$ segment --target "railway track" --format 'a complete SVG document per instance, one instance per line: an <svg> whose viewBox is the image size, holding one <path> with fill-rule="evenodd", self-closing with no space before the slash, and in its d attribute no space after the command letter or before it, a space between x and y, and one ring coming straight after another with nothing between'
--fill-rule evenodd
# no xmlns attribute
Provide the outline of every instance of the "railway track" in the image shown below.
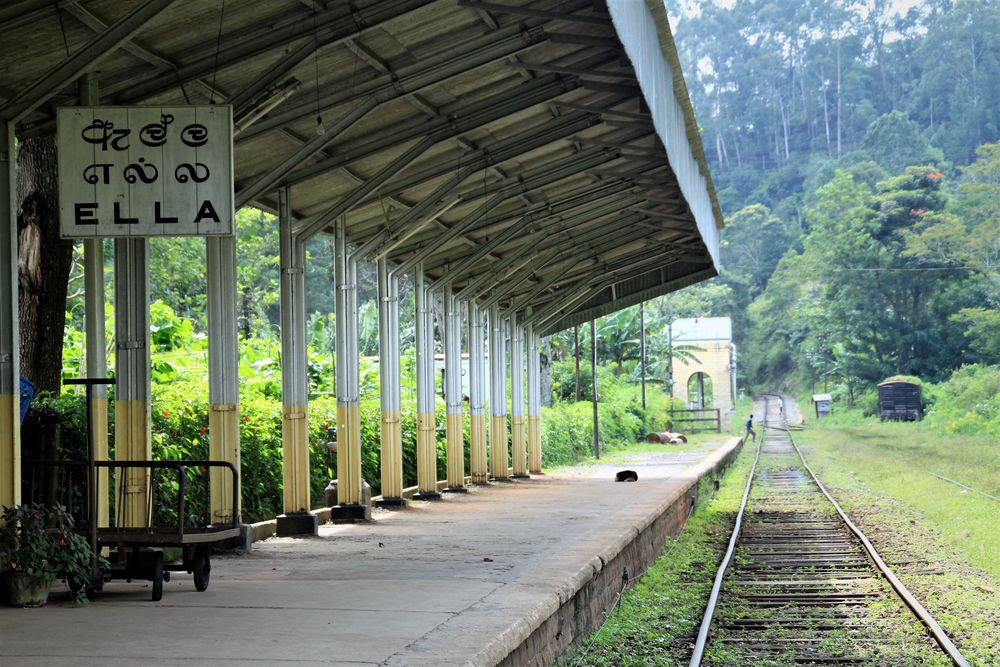
<svg viewBox="0 0 1000 667"><path fill-rule="evenodd" d="M809 468L784 424L778 396L765 396L763 402L765 417L756 453L728 549L718 572L690 663L692 667L700 665L969 665L934 619L906 589Z"/></svg>

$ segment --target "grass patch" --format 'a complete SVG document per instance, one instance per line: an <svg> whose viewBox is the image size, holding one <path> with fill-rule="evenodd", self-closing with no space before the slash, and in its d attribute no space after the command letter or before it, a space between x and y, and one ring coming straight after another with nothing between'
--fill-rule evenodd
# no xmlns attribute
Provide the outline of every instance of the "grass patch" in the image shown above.
<svg viewBox="0 0 1000 667"><path fill-rule="evenodd" d="M934 478L927 471L934 471L995 495L1000 470L995 440L974 436L938 435L923 425L869 422L840 427L829 422L794 435L809 463L909 589L933 615L974 665L1000 665L1000 539L1000 503Z"/></svg>
<svg viewBox="0 0 1000 667"><path fill-rule="evenodd" d="M930 431L919 424L870 422L844 427L833 427L832 423L812 423L807 431L795 434L796 441L810 449L809 459L822 469L821 478L830 483L850 489L854 479L861 480L870 490L902 502L918 511L947 545L963 553L969 563L986 571L996 580L1000 581L1000 503L977 493L970 492L932 476L933 472L993 495L1000 496L1000 450L994 438L940 434Z"/></svg>
<svg viewBox="0 0 1000 667"><path fill-rule="evenodd" d="M690 644L697 631L714 576L729 536L752 460L752 451L748 448L741 453L723 477L719 490L712 499L700 502L681 534L666 541L662 554L634 586L623 595L619 606L574 656L564 659L560 664L566 667L582 665L606 667L615 666L685 665L691 654ZM707 498L711 488L710 482L702 486L700 498ZM720 434L700 434L699 438L720 438Z"/></svg>

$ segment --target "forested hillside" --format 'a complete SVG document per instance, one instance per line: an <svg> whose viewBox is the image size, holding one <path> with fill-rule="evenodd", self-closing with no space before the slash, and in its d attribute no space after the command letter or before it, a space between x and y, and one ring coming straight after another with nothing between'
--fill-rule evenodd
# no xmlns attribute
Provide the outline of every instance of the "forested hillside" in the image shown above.
<svg viewBox="0 0 1000 667"><path fill-rule="evenodd" d="M937 382L965 363L1000 363L1000 162L1000 3L993 0L890 2L883 0L860 2L741 0L719 3L669 1L675 34L727 226L723 236L723 274L712 288L711 314L734 316L745 382L753 386L783 384L809 387L828 379L849 398L889 375L906 374Z"/></svg>

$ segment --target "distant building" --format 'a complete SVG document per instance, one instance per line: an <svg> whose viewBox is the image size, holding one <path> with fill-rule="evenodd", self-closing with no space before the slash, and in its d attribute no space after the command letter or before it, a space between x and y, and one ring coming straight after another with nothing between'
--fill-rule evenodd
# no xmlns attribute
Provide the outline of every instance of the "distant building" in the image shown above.
<svg viewBox="0 0 1000 667"><path fill-rule="evenodd" d="M676 319L672 326L673 346L682 345L696 347L691 353L697 360L681 358L675 354L673 361L674 395L687 403L688 407L718 408L725 423L730 423L734 407L734 398L736 394L736 348L732 340L732 320L727 317Z"/></svg>

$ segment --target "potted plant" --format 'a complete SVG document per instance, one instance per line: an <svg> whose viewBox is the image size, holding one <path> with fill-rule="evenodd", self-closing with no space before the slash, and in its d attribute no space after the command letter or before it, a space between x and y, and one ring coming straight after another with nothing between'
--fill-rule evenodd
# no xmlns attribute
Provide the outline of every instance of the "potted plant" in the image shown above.
<svg viewBox="0 0 1000 667"><path fill-rule="evenodd" d="M86 592L96 571L107 565L105 559L95 556L85 538L73 532L73 520L62 505L48 507L38 504L24 504L4 508L0 520L0 572L4 573L7 600L12 606L35 607L46 604L52 580L60 579L66 584L74 600L82 603L87 601Z"/></svg>

